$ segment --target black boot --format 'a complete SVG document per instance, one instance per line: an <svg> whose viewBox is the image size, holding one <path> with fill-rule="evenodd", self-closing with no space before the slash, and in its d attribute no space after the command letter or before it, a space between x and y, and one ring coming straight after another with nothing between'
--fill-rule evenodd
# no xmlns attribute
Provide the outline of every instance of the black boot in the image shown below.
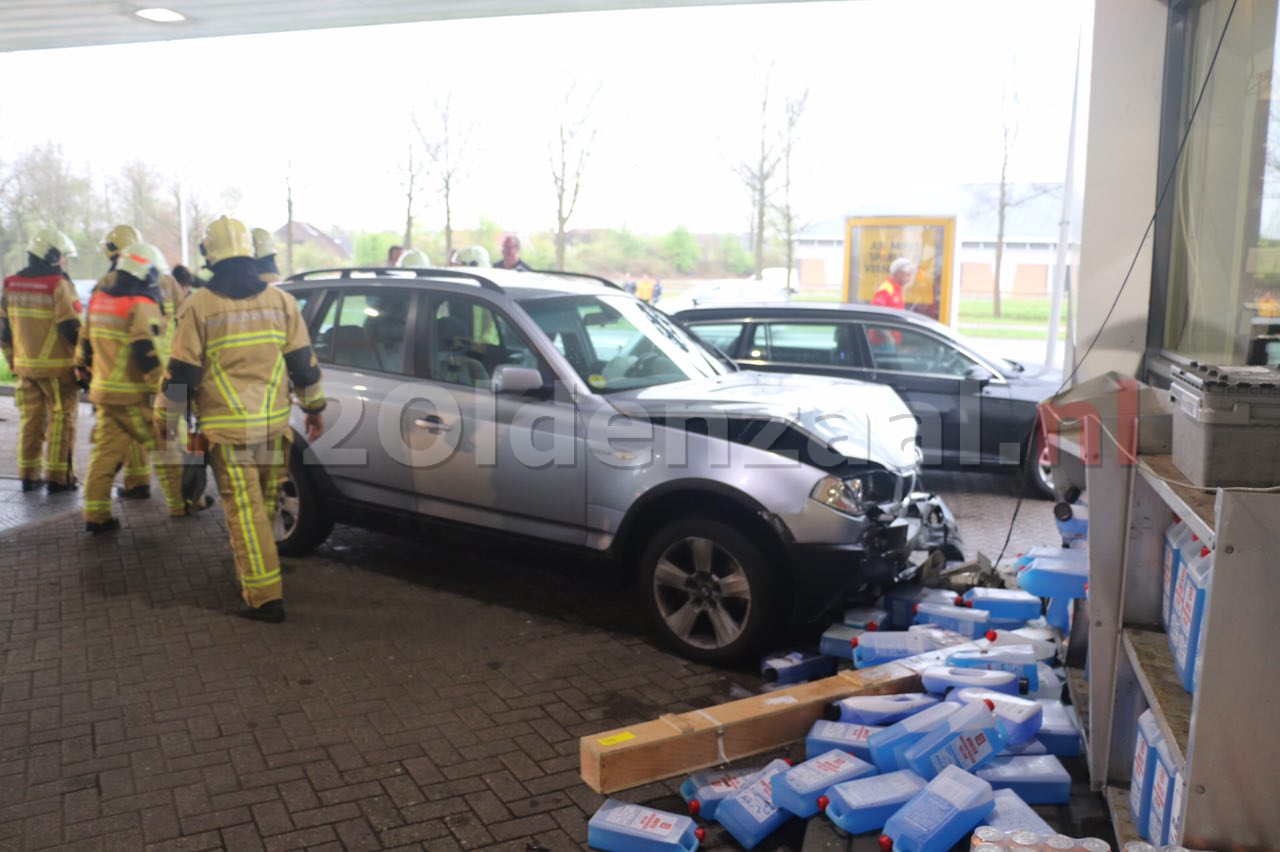
<svg viewBox="0 0 1280 852"><path fill-rule="evenodd" d="M23 493L26 493L37 490L44 484L44 481L40 479L23 479L21 482L21 489Z"/></svg>
<svg viewBox="0 0 1280 852"><path fill-rule="evenodd" d="M247 604L243 604L236 610L235 614L243 618L271 623L282 623L285 619L285 613L282 600L274 600L257 607L252 607Z"/></svg>
<svg viewBox="0 0 1280 852"><path fill-rule="evenodd" d="M117 488L117 494L121 499L141 500L150 499L151 495L151 489L150 485L145 484L127 488L122 486Z"/></svg>
<svg viewBox="0 0 1280 852"><path fill-rule="evenodd" d="M78 484L75 480L71 480L65 483L46 482L46 490L48 494L54 494L77 490Z"/></svg>
<svg viewBox="0 0 1280 852"><path fill-rule="evenodd" d="M100 522L86 522L85 527L86 532L96 535L117 530L121 527L117 518L111 518L106 521Z"/></svg>

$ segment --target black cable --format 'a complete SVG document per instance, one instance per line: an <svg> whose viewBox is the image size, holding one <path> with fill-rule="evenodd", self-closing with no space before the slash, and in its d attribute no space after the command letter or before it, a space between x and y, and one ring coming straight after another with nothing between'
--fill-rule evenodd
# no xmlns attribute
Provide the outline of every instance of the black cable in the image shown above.
<svg viewBox="0 0 1280 852"><path fill-rule="evenodd" d="M1158 195L1154 211L1141 238L1129 267L1103 320L1083 354L1076 360L1072 371L1062 382L1053 396L1058 395L1075 377L1080 367L1096 345L1112 316L1137 264L1144 246L1153 229L1159 212L1175 177L1198 112L1239 0L1234 0L1229 9L1203 81L1188 117L1187 123L1171 166ZM1007 550L1026 491L1025 481L1020 477L1021 486L1004 544L994 565L998 566L1002 561ZM1036 442L1030 439L1027 443L1029 457L1022 460L1024 469Z"/></svg>

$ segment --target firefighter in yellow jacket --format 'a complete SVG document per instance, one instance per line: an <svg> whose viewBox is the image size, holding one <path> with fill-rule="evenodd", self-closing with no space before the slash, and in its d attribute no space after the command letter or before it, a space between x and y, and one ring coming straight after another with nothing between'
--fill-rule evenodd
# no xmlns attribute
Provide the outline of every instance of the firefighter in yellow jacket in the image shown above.
<svg viewBox="0 0 1280 852"><path fill-rule="evenodd" d="M159 306L163 314L158 349L161 364L165 363L171 342L176 319L176 311L185 297L181 287L169 273L160 256L160 275L155 284L160 296ZM116 493L123 499L146 499L150 498L151 465L147 445L133 441L123 462L124 484ZM98 281L94 288L95 293L114 286L119 255L126 246L143 242L139 230L130 224L115 225L104 235L99 244L110 265L109 270Z"/></svg>
<svg viewBox="0 0 1280 852"><path fill-rule="evenodd" d="M76 255L74 243L64 234L48 227L37 232L28 243L28 264L21 271L4 279L0 305L0 347L17 379L15 401L20 413L18 467L23 492L37 489L43 480L50 494L75 488L72 465L77 411L77 387L73 371L74 351L80 328L81 305L71 280L64 270L66 260Z"/></svg>
<svg viewBox="0 0 1280 852"><path fill-rule="evenodd" d="M223 216L209 225L200 248L213 275L204 287L192 292L182 309L161 393L156 399L157 425L171 440L189 399L197 417L200 440L205 441L226 516L244 608L238 613L252 619L273 622L284 621L281 575L272 529L279 466L285 463L291 387L304 411L307 439L315 441L323 431L321 375L297 301L287 292L262 282L254 262L253 242L249 229L238 221Z"/></svg>
<svg viewBox="0 0 1280 852"><path fill-rule="evenodd" d="M179 517L188 513L180 491L180 462L175 453L157 449L150 414L151 397L158 391L163 368L157 348L166 320L161 307L163 297L157 285L163 261L158 248L136 242L119 251L109 285L93 292L77 355L77 367L90 376L89 400L95 405L96 422L92 439L93 445L86 479L83 512L87 531L95 534L117 529L120 523L112 516L111 485L117 469L136 445L155 451L156 469L171 516Z"/></svg>
<svg viewBox="0 0 1280 852"><path fill-rule="evenodd" d="M276 257L277 253L274 238L270 232L262 228L253 228L252 234L255 264L260 279L265 283L272 284L281 281L282 277L278 269Z"/></svg>

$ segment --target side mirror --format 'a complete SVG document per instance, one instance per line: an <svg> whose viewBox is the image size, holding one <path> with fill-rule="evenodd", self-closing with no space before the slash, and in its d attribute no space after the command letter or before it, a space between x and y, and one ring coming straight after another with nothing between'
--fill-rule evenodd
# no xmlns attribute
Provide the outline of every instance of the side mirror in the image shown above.
<svg viewBox="0 0 1280 852"><path fill-rule="evenodd" d="M491 380L491 391L496 394L524 394L541 390L545 385L541 373L536 369L508 364L498 366Z"/></svg>
<svg viewBox="0 0 1280 852"><path fill-rule="evenodd" d="M973 365L968 368L965 376L967 380L974 381L984 384L989 383L993 377L990 371L978 365Z"/></svg>

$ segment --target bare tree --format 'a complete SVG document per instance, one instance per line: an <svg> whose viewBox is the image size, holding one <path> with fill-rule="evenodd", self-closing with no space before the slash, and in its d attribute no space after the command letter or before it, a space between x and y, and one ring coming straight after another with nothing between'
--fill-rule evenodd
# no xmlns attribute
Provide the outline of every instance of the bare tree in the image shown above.
<svg viewBox="0 0 1280 852"><path fill-rule="evenodd" d="M766 70L763 80L760 115L760 136L758 153L750 160L739 163L735 168L736 173L747 189L752 203L752 228L751 235L755 261L755 279L761 281L764 262L766 215L769 206L770 184L780 161L776 133L771 129L770 115L771 81L773 68L771 64Z"/></svg>
<svg viewBox="0 0 1280 852"><path fill-rule="evenodd" d="M796 139L796 129L805 110L809 93L807 88L796 97L787 97L785 105L785 124L781 143L782 191L782 202L775 207L785 243L788 294L791 290L794 261L794 238L798 226L796 214L792 202L792 171L794 147ZM761 263L763 256L757 255L757 264Z"/></svg>
<svg viewBox="0 0 1280 852"><path fill-rule="evenodd" d="M424 179L425 167L417 152L418 142L411 133L408 138L406 161L401 170L401 184L405 192L405 227L402 244L406 250L412 248L413 226L417 208L421 201L419 189ZM416 128L417 124L416 115L411 115L411 123Z"/></svg>
<svg viewBox="0 0 1280 852"><path fill-rule="evenodd" d="M465 177L465 152L470 148L470 139L474 128L472 124L461 125L453 112L451 91L434 104L434 126L426 133L414 115L414 126L430 164L437 194L443 203L445 218L444 228L445 258L452 256L453 243L452 211L454 194L458 185Z"/></svg>
<svg viewBox="0 0 1280 852"><path fill-rule="evenodd" d="M557 230L555 240L556 268L563 271L565 263L567 224L575 209L579 197L585 165L597 134L596 128L591 124L592 108L600 90L599 83L590 96L575 104L577 81L568 86L558 124L557 137L551 142L550 167L557 200Z"/></svg>

